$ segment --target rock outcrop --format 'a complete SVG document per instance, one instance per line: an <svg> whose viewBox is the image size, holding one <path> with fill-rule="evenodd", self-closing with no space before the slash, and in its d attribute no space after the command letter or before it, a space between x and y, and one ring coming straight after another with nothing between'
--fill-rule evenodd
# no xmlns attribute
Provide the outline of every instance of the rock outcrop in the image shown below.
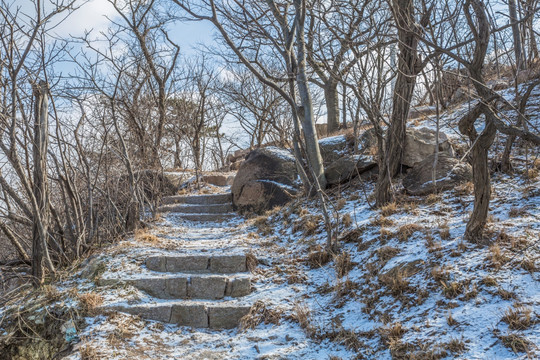
<svg viewBox="0 0 540 360"><path fill-rule="evenodd" d="M340 184L350 180L358 175L375 167L377 164L368 157L357 155L348 155L338 159L325 167L325 174L327 182L329 186Z"/></svg>
<svg viewBox="0 0 540 360"><path fill-rule="evenodd" d="M472 180L472 168L469 164L462 162L457 159L446 154L439 154L436 169L436 186L434 186L432 179L432 172L435 154L433 154L417 164L408 172L403 181L404 188L410 195L425 195L436 191L447 190L453 188L459 184L468 181Z"/></svg>
<svg viewBox="0 0 540 360"><path fill-rule="evenodd" d="M296 165L294 157L286 150L275 147L267 147L254 150L248 155L238 171L231 189L233 200L233 204L239 211L254 211L259 213L277 206L281 206L292 199L296 192L295 184L297 177Z"/></svg>
<svg viewBox="0 0 540 360"><path fill-rule="evenodd" d="M405 146L403 155L402 164L409 167L413 167L417 163L422 161L434 153L437 145L436 132L435 130L427 128L420 128L418 129L407 129L406 136ZM439 152L453 157L454 153L452 147L448 140L448 137L442 132L440 132L438 142Z"/></svg>

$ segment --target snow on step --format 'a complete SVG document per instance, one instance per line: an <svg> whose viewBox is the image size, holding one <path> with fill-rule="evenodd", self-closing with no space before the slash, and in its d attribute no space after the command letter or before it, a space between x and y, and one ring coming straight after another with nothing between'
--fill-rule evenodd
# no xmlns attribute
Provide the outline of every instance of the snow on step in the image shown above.
<svg viewBox="0 0 540 360"><path fill-rule="evenodd" d="M151 303L132 305L111 305L101 308L104 310L110 310L117 311L139 316L145 319L158 321L176 324L180 326L189 326L197 328L226 329L230 329L238 326L240 319L248 313L252 306L234 301L214 302L184 301L170 301L168 302Z"/></svg>
<svg viewBox="0 0 540 360"><path fill-rule="evenodd" d="M130 279L104 279L100 280L100 285L129 284L145 292L154 297L162 299L209 299L213 300L222 299L225 297L241 297L250 294L251 290L251 282L248 274L231 276L204 274L197 274L195 275L185 274L183 275L138 278Z"/></svg>
<svg viewBox="0 0 540 360"><path fill-rule="evenodd" d="M176 212L186 214L222 214L231 213L233 210L231 202L224 204L197 205L189 204L171 204L163 205L158 208L158 212Z"/></svg>
<svg viewBox="0 0 540 360"><path fill-rule="evenodd" d="M163 204L190 204L201 205L224 204L232 204L232 193L224 193L222 194L215 194L193 195L187 195L189 196L182 195L168 196L163 198L162 201Z"/></svg>
<svg viewBox="0 0 540 360"><path fill-rule="evenodd" d="M161 272L188 272L211 273L234 273L247 271L246 258L245 254L224 254L220 255L204 254L199 254L195 255L156 256L147 257L146 261L146 267L150 270Z"/></svg>
<svg viewBox="0 0 540 360"><path fill-rule="evenodd" d="M200 214L178 213L174 213L184 220L193 221L216 222L221 222L227 220L233 219L237 217L237 214L232 213L220 214L208 214L204 213Z"/></svg>

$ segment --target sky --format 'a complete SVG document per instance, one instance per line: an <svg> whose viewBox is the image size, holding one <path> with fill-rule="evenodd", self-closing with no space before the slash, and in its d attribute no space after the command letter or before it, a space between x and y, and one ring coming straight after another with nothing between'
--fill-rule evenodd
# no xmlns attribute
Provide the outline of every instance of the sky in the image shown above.
<svg viewBox="0 0 540 360"><path fill-rule="evenodd" d="M110 24L108 18L114 18L116 13L112 5L106 0L91 0L77 10L56 28L57 33L64 37L77 36L83 35L85 31L93 30L97 32L105 30ZM183 54L189 56L195 54L197 46L200 44L211 46L213 42L213 36L211 24L204 22L179 22L174 27L170 35L180 46Z"/></svg>

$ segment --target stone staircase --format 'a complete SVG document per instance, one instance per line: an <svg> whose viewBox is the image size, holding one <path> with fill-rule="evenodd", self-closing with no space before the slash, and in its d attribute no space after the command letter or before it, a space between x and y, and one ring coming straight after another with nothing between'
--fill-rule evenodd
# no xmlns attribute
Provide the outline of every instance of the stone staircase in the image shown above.
<svg viewBox="0 0 540 360"><path fill-rule="evenodd" d="M246 255L238 253L236 249L220 249L220 246L203 245L207 247L202 250L178 247L180 252L146 256L142 271L137 277L118 279L112 274L100 280L100 285L130 285L148 294L151 299L135 304L118 303L109 305L107 309L138 315L146 319L199 328L228 329L238 326L240 319L250 311L251 304L243 298L251 293L251 277L248 272ZM230 193L213 194L165 197L159 212L175 214L186 220L216 222L237 217L232 208L232 197ZM186 233L183 237L194 239L190 243L200 242L205 236L210 239L216 234L221 237L220 233L211 230L223 226L211 223L207 226L192 229L193 234Z"/></svg>
<svg viewBox="0 0 540 360"><path fill-rule="evenodd" d="M108 306L107 310L114 310L140 316L146 319L199 328L228 329L238 326L240 319L249 312L251 305L239 298L251 294L251 281L249 273L247 273L246 256L239 254L197 254L195 255L155 256L146 258L145 265L152 275L130 279L102 279L99 285L110 285L125 284L133 286L153 297L156 301L138 304L125 304Z"/></svg>
<svg viewBox="0 0 540 360"><path fill-rule="evenodd" d="M158 208L158 212L167 213L175 213L185 220L196 221L222 221L234 218L237 215L233 212L232 203L232 197L231 193L224 193L220 194L191 195L187 196L178 195L165 197L162 201L162 205Z"/></svg>

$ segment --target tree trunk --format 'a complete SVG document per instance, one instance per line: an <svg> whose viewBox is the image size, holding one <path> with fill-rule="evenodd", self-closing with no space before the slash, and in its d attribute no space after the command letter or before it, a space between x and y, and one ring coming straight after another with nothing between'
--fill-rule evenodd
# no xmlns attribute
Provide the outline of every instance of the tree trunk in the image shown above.
<svg viewBox="0 0 540 360"><path fill-rule="evenodd" d="M339 130L340 123L339 114L339 98L337 88L338 83L330 81L324 85L324 92L325 100L327 111L327 133L330 134L335 131Z"/></svg>
<svg viewBox="0 0 540 360"><path fill-rule="evenodd" d="M514 47L516 66L517 71L524 70L526 67L526 62L524 58L524 54L522 48L522 41L520 29L518 21L519 21L517 14L517 9L515 0L508 0L509 13L510 17L510 21L512 24L512 28Z"/></svg>
<svg viewBox="0 0 540 360"><path fill-rule="evenodd" d="M306 51L304 33L305 9L305 2L301 0L295 0L297 25L296 30L297 35L298 61L298 67L296 76L298 91L301 101L301 108L298 112L302 121L307 153L308 164L311 168L313 175L318 182L321 190L326 188L326 181L322 157L320 152L314 118L312 100L308 85L306 71Z"/></svg>
<svg viewBox="0 0 540 360"><path fill-rule="evenodd" d="M405 142L406 130L406 125L417 75L416 63L417 57L416 53L418 43L413 12L413 0L393 0L393 7L394 17L398 27L399 46L398 73L394 89L392 114L386 136L385 152L381 158L382 162L379 166L379 176L376 188L376 205L380 207L386 204L392 200L391 185L391 179L399 172Z"/></svg>
<svg viewBox="0 0 540 360"><path fill-rule="evenodd" d="M347 84L343 83L342 88L342 125L343 129L347 129L347 90L346 85Z"/></svg>
<svg viewBox="0 0 540 360"><path fill-rule="evenodd" d="M50 271L55 271L50 257L47 245L49 221L49 197L47 177L47 159L48 137L48 84L41 80L38 85L33 86L35 101L35 115L34 132L33 155L33 187L32 191L36 202L33 216L32 237L32 273L35 285L41 284L44 279L44 264L48 267Z"/></svg>

